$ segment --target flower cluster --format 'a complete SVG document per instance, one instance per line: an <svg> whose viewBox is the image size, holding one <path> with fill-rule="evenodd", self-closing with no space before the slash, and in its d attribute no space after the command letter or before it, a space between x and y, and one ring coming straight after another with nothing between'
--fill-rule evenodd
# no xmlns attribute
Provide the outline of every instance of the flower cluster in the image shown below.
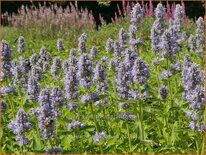
<svg viewBox="0 0 206 155"><path fill-rule="evenodd" d="M105 133L103 132L96 132L94 136L93 135L93 139L94 143L98 143L104 141L105 141L106 137Z"/></svg>
<svg viewBox="0 0 206 155"><path fill-rule="evenodd" d="M161 86L159 90L159 97L164 100L167 98L168 94L168 90L166 86Z"/></svg>
<svg viewBox="0 0 206 155"><path fill-rule="evenodd" d="M120 119L128 121L131 121L135 119L135 115L133 113L129 112L127 113L121 113L119 116Z"/></svg>
<svg viewBox="0 0 206 155"><path fill-rule="evenodd" d="M97 58L98 54L98 51L96 47L94 45L91 49L90 57L93 58Z"/></svg>
<svg viewBox="0 0 206 155"><path fill-rule="evenodd" d="M143 16L143 11L140 4L138 3L136 4L135 5L132 10L131 15L131 20L130 20L132 24L136 26L138 30L140 28Z"/></svg>
<svg viewBox="0 0 206 155"><path fill-rule="evenodd" d="M204 28L204 21L202 17L199 17L197 21L196 22L197 27L195 35L190 34L192 35L190 35L188 43L191 51L194 51L199 54L203 54L204 52L205 43Z"/></svg>
<svg viewBox="0 0 206 155"><path fill-rule="evenodd" d="M94 73L94 82L96 82L96 90L100 92L106 92L107 88L107 79L106 70L102 62L100 62L102 61L98 62L95 68Z"/></svg>
<svg viewBox="0 0 206 155"><path fill-rule="evenodd" d="M64 95L61 89L57 86L55 86L52 90L51 94L52 104L54 106L55 112L55 116L57 117L61 115L61 111L60 113L61 108L64 104Z"/></svg>
<svg viewBox="0 0 206 155"><path fill-rule="evenodd" d="M57 42L57 50L59 51L63 51L64 49L64 43L62 39L58 39Z"/></svg>
<svg viewBox="0 0 206 155"><path fill-rule="evenodd" d="M78 46L79 52L84 53L86 53L86 44L87 38L86 33L84 33L79 37L78 42L79 40Z"/></svg>
<svg viewBox="0 0 206 155"><path fill-rule="evenodd" d="M30 60L29 61L32 66L38 65L37 64L39 59L39 55L36 53L35 53L30 56Z"/></svg>
<svg viewBox="0 0 206 155"><path fill-rule="evenodd" d="M121 110L122 109L126 109L130 107L130 104L126 102L121 102L118 104L118 108Z"/></svg>
<svg viewBox="0 0 206 155"><path fill-rule="evenodd" d="M52 102L52 97L50 93L50 91L48 87L44 88L43 88L40 93L38 98L38 102L40 105L40 106L36 111L39 127L41 131L41 136L42 134L43 138L48 139L54 137L56 132L56 115L55 108Z"/></svg>
<svg viewBox="0 0 206 155"><path fill-rule="evenodd" d="M60 70L61 72L62 67L62 63L60 58L59 57L55 57L53 60L53 63L51 67L51 72L54 78L57 78L59 74Z"/></svg>
<svg viewBox="0 0 206 155"><path fill-rule="evenodd" d="M130 25L129 28L129 38L130 40L135 39L136 39L136 34L137 30L136 26L132 25Z"/></svg>
<svg viewBox="0 0 206 155"><path fill-rule="evenodd" d="M191 120L191 121L189 124L189 125L192 130L196 130L203 131L205 130L205 124L203 124L204 120L204 119L202 114L205 101L205 97L204 93L205 91L203 86L202 85L204 78L203 72L201 71L200 70L198 65L192 62L191 58L187 55L186 55L184 59L184 65L182 73L182 81L185 91L183 94L183 98L189 103L190 103L190 109L192 109L188 111L187 114Z"/></svg>
<svg viewBox="0 0 206 155"><path fill-rule="evenodd" d="M12 66L11 61L12 57L12 53L9 45L6 41L3 40L1 44L3 45L1 45L2 61L2 65L1 63L2 67L1 65L2 68L1 79L3 79L7 77L10 78L12 75L12 69L11 71Z"/></svg>
<svg viewBox="0 0 206 155"><path fill-rule="evenodd" d="M132 78L130 72L128 72L128 69L125 62L121 62L119 65L117 73L116 82L116 89L118 93L118 96L123 99L128 98L132 97L131 96L130 90L130 86Z"/></svg>
<svg viewBox="0 0 206 155"><path fill-rule="evenodd" d="M38 59L37 66L41 67L42 69L44 62L47 62L51 60L51 55L47 50L45 47L42 47L40 50L39 54L40 58Z"/></svg>
<svg viewBox="0 0 206 155"><path fill-rule="evenodd" d="M63 150L63 148L59 147L53 147L55 148L48 149L46 150L46 154L60 154Z"/></svg>
<svg viewBox="0 0 206 155"><path fill-rule="evenodd" d="M120 45L123 49L124 46L127 42L128 35L125 31L124 28L121 28L119 31L119 39Z"/></svg>
<svg viewBox="0 0 206 155"><path fill-rule="evenodd" d="M91 104L91 103L99 100L99 96L95 93L90 93L92 94L86 94L82 96L81 101L82 102L85 104Z"/></svg>
<svg viewBox="0 0 206 155"><path fill-rule="evenodd" d="M65 91L65 95L68 100L77 99L79 95L78 91L79 89L77 76L76 72L76 68L74 67L70 67L69 70L66 75L64 80L65 88L64 86Z"/></svg>
<svg viewBox="0 0 206 155"><path fill-rule="evenodd" d="M160 47L161 51L161 55L162 55L166 58L170 58L174 56L176 55L174 54L177 54L180 49L180 48L177 41L178 39L178 35L177 37L175 32L174 34L175 30L174 27L172 27L166 30L165 31L162 36L161 38Z"/></svg>
<svg viewBox="0 0 206 155"><path fill-rule="evenodd" d="M41 67L37 66L33 66L31 69L31 76L32 76L36 78L36 80L41 80L43 77L43 75Z"/></svg>
<svg viewBox="0 0 206 155"><path fill-rule="evenodd" d="M132 67L132 72L131 72L133 77L133 81L136 83L143 84L150 78L150 70L148 65L145 61L138 57L135 61L134 64L133 69Z"/></svg>
<svg viewBox="0 0 206 155"><path fill-rule="evenodd" d="M114 50L114 41L110 38L108 38L106 44L106 51L109 52L113 52Z"/></svg>
<svg viewBox="0 0 206 155"><path fill-rule="evenodd" d="M177 31L180 31L183 20L184 15L184 11L183 6L182 6L179 4L178 3L175 7L174 14L174 19L173 23L176 27Z"/></svg>
<svg viewBox="0 0 206 155"><path fill-rule="evenodd" d="M70 68L75 67L73 68L77 68L76 65L77 67L77 62L78 62L77 58L73 55L71 55L69 59L64 61L62 67L63 71L64 69L64 74L67 74L69 72ZM71 50L71 53L75 51L73 50Z"/></svg>
<svg viewBox="0 0 206 155"><path fill-rule="evenodd" d="M31 123L29 121L28 117L26 113L23 109L19 109L17 113L16 118L13 120L8 124L8 128L11 129L14 134L17 135L16 140L19 144L20 145L27 145L29 143L29 139L25 137L25 135L24 134L29 131L32 127Z"/></svg>
<svg viewBox="0 0 206 155"><path fill-rule="evenodd" d="M26 90L27 90L28 77L22 72L22 70L21 66L17 65L19 66L14 67L13 71L14 79L14 83L13 81L14 85L15 86L20 86Z"/></svg>
<svg viewBox="0 0 206 155"><path fill-rule="evenodd" d="M68 124L68 129L71 130L75 130L84 128L84 124L78 121L72 121L72 122Z"/></svg>
<svg viewBox="0 0 206 155"><path fill-rule="evenodd" d="M109 103L107 99L106 100L102 100L96 101L94 105L100 107L105 107L109 105Z"/></svg>
<svg viewBox="0 0 206 155"><path fill-rule="evenodd" d="M7 109L7 104L5 100L2 100L1 109L0 107L1 111L1 112L5 112Z"/></svg>
<svg viewBox="0 0 206 155"><path fill-rule="evenodd" d="M125 62L129 69L130 70L132 70L132 68L134 64L134 63L138 56L136 50L132 48L127 48L126 51L125 58Z"/></svg>
<svg viewBox="0 0 206 155"><path fill-rule="evenodd" d="M25 40L23 36L21 36L17 39L18 47L17 51L20 52L25 52Z"/></svg>
<svg viewBox="0 0 206 155"><path fill-rule="evenodd" d="M165 9L164 7L160 2L157 6L156 10L155 8L155 13L156 19L152 26L151 33L151 42L152 50L158 53L160 53L160 47L159 43L164 31L165 21Z"/></svg>
<svg viewBox="0 0 206 155"><path fill-rule="evenodd" d="M31 75L28 80L28 88L27 86L28 98L30 100L36 100L37 101L40 90L40 86L37 80L34 76Z"/></svg>
<svg viewBox="0 0 206 155"><path fill-rule="evenodd" d="M20 62L19 65L21 68L23 74L25 74L29 72L31 68L29 60L27 60L24 56L20 56L19 58Z"/></svg>
<svg viewBox="0 0 206 155"><path fill-rule="evenodd" d="M90 88L92 85L92 76L93 74L92 61L90 61L89 56L86 54L84 54L80 56L78 62L77 66L78 66L77 76L79 80L80 85L85 88Z"/></svg>

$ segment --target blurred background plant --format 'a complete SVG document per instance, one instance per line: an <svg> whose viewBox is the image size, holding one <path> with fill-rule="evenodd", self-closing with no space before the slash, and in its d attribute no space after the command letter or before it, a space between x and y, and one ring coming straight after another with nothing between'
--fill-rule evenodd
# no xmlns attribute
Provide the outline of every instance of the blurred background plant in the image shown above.
<svg viewBox="0 0 206 155"><path fill-rule="evenodd" d="M26 6L22 5L17 14L14 13L10 14L7 12L3 14L3 18L8 22L8 26L10 26L16 29L28 31L28 29L32 29L37 30L36 32L41 34L43 37L46 36L53 36L60 33L65 35L71 30L76 32L83 29L93 30L95 27L95 21L94 21L92 13L90 12L86 9L78 9L74 4L70 3L70 5L65 8L57 4L53 4L48 7L44 2L44 5L39 4L39 6L31 5L33 6Z"/></svg>

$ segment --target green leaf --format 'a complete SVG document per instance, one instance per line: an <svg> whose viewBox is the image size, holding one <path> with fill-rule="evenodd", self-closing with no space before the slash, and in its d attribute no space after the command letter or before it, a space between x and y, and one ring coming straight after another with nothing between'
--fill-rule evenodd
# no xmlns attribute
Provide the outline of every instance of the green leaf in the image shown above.
<svg viewBox="0 0 206 155"><path fill-rule="evenodd" d="M34 150L41 150L42 148L42 144L41 146L40 138L36 135L38 134L33 134L33 146Z"/></svg>

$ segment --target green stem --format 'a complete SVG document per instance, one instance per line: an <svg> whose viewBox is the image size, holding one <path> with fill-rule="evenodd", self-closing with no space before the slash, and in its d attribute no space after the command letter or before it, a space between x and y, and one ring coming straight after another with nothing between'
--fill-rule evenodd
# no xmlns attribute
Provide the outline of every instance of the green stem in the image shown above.
<svg viewBox="0 0 206 155"><path fill-rule="evenodd" d="M144 131L143 118L143 110L142 103L140 100L140 120L141 132L140 130L141 134L141 140L144 140Z"/></svg>
<svg viewBox="0 0 206 155"><path fill-rule="evenodd" d="M126 123L128 136L129 146L129 153L133 152L132 151L131 139L130 135L129 126L128 122Z"/></svg>
<svg viewBox="0 0 206 155"><path fill-rule="evenodd" d="M160 86L160 82L158 74L157 75L157 81L158 89ZM157 65L156 68L156 72L159 73L159 70Z"/></svg>
<svg viewBox="0 0 206 155"><path fill-rule="evenodd" d="M99 146L101 153L102 155L103 153L102 145Z"/></svg>
<svg viewBox="0 0 206 155"><path fill-rule="evenodd" d="M96 127L97 132L99 132L99 128L96 118L96 116L93 109L92 103L90 104L89 104L93 118L95 125L95 129Z"/></svg>
<svg viewBox="0 0 206 155"><path fill-rule="evenodd" d="M93 109L92 103L89 104L93 118L94 119L95 127L98 133L100 130L100 129L96 119L96 115ZM101 153L102 154L103 154L103 150L101 145L99 146Z"/></svg>
<svg viewBox="0 0 206 155"><path fill-rule="evenodd" d="M104 126L106 127L107 133L111 134L109 132L109 128L106 126L108 126L105 120L106 118L105 108L103 106L103 110L104 120Z"/></svg>
<svg viewBox="0 0 206 155"><path fill-rule="evenodd" d="M15 118L15 115L14 108L13 104L9 98L9 101L12 112L13 118Z"/></svg>
<svg viewBox="0 0 206 155"><path fill-rule="evenodd" d="M52 149L53 149L53 146L51 138L49 138L49 143Z"/></svg>
<svg viewBox="0 0 206 155"><path fill-rule="evenodd" d="M168 83L169 95L171 104L170 104L172 108L174 106L172 100L172 90L170 81L168 79ZM167 59L167 70L169 73L169 59ZM173 116L173 113L172 114Z"/></svg>
<svg viewBox="0 0 206 155"><path fill-rule="evenodd" d="M137 132L137 139L139 136L138 132L139 133L140 132L138 126L139 128L139 124L140 120L138 113L137 106L136 104L138 103L134 103L133 105L134 111L136 117L136 121L135 119L137 125L136 130L137 128L136 134Z"/></svg>
<svg viewBox="0 0 206 155"><path fill-rule="evenodd" d="M144 130L143 117L143 106L141 100L140 102L140 113L138 114L140 114L139 118L140 116L140 129L141 137L140 135L142 142L145 138L144 137ZM142 144L141 150L142 148L142 153L144 153L144 144Z"/></svg>
<svg viewBox="0 0 206 155"><path fill-rule="evenodd" d="M23 150L23 146L20 146L21 150L21 154L24 154Z"/></svg>
<svg viewBox="0 0 206 155"><path fill-rule="evenodd" d="M73 132L74 140L74 144L77 144L78 145L76 141L76 131ZM76 148L76 146L74 147ZM75 150L76 153L76 149Z"/></svg>

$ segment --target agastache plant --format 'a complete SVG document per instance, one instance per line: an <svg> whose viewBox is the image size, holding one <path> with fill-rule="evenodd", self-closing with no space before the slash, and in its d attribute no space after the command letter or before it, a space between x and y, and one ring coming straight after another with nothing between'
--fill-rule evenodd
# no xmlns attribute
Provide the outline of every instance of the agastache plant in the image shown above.
<svg viewBox="0 0 206 155"><path fill-rule="evenodd" d="M84 54L80 56L78 62L77 66L78 66L77 76L79 80L79 84L83 87L86 88L90 88L92 85L92 74L93 76L92 61L88 58L90 57L86 54Z"/></svg>
<svg viewBox="0 0 206 155"><path fill-rule="evenodd" d="M191 34L188 41L188 44L191 51L196 51L196 37L195 36Z"/></svg>
<svg viewBox="0 0 206 155"><path fill-rule="evenodd" d="M62 114L61 113L60 111L62 107L64 104L64 95L61 89L57 86L56 86L52 89L51 96L52 104L53 104L55 111L55 116L58 117Z"/></svg>
<svg viewBox="0 0 206 155"><path fill-rule="evenodd" d="M64 81L65 97L69 100L78 99L79 95L79 84L78 86L79 81L77 75L77 71L75 67L73 66L69 68L69 70L66 75Z"/></svg>
<svg viewBox="0 0 206 155"><path fill-rule="evenodd" d="M177 39L178 41L178 36L174 35L177 33L174 33L175 29L174 31L174 27L172 27L166 30L165 31L162 36L161 38L160 47L161 51L161 55L166 58L171 58L175 56L180 50L180 46L178 44Z"/></svg>
<svg viewBox="0 0 206 155"><path fill-rule="evenodd" d="M63 51L64 49L64 43L62 39L58 39L57 42L57 50L59 51Z"/></svg>
<svg viewBox="0 0 206 155"><path fill-rule="evenodd" d="M72 121L72 122L68 124L68 129L71 130L76 130L84 128L84 124L78 121Z"/></svg>
<svg viewBox="0 0 206 155"><path fill-rule="evenodd" d="M40 85L37 80L36 77L35 77L31 75L28 80L28 88L27 86L28 98L30 100L36 100L37 101L40 90Z"/></svg>
<svg viewBox="0 0 206 155"><path fill-rule="evenodd" d="M49 63L45 61L46 62L43 62L42 70L43 72L51 70L50 69L50 67Z"/></svg>
<svg viewBox="0 0 206 155"><path fill-rule="evenodd" d="M105 132L96 132L93 137L93 139L94 143L98 143L106 140L106 137Z"/></svg>
<svg viewBox="0 0 206 155"><path fill-rule="evenodd" d="M189 104L190 102L190 109L187 113L187 115L191 120L190 124L189 122L189 127L193 130L205 131L205 124L203 124L204 119L202 114L205 100L205 96L204 93L205 91L203 86L202 86L204 79L203 73L200 70L198 65L192 62L191 58L187 55L186 55L184 59L184 65L182 73L182 81L185 92L183 93L183 97Z"/></svg>
<svg viewBox="0 0 206 155"><path fill-rule="evenodd" d="M86 33L83 33L78 39L79 43L78 44L78 51L81 53L86 53L86 45L87 37Z"/></svg>
<svg viewBox="0 0 206 155"><path fill-rule="evenodd" d="M1 108L0 109L1 109L1 115L2 115L2 113L4 113L7 110L8 106L5 100L2 100ZM1 116L1 117L3 117Z"/></svg>
<svg viewBox="0 0 206 155"><path fill-rule="evenodd" d="M197 21L196 22L197 27L196 32L196 44L197 48L196 52L202 54L204 53L205 41L205 35L204 31L205 33L204 24L205 24L204 21L202 17L199 17Z"/></svg>
<svg viewBox="0 0 206 155"><path fill-rule="evenodd" d="M99 95L95 93L90 93L92 94L86 93L88 94L84 94L81 98L81 102L85 104L92 104L90 103L95 102L99 100Z"/></svg>
<svg viewBox="0 0 206 155"><path fill-rule="evenodd" d="M121 47L120 43L117 39L115 42L114 40L114 46L113 44L114 52L114 56L113 60L115 65L118 66L121 61L121 56L123 55L123 51Z"/></svg>
<svg viewBox="0 0 206 155"><path fill-rule="evenodd" d="M130 40L135 39L136 39L136 36L137 30L136 26L132 25L130 25L129 28L129 38Z"/></svg>
<svg viewBox="0 0 206 155"><path fill-rule="evenodd" d="M50 88L48 87L44 88L43 88L40 93L38 99L38 103L41 105L39 106L41 107L37 108L36 113L38 121L38 123L41 133L42 137L45 139L53 138L55 136L56 130L56 113L54 105L52 102L52 98L50 90Z"/></svg>
<svg viewBox="0 0 206 155"><path fill-rule="evenodd" d="M51 55L47 50L45 47L42 47L40 50L39 54L40 58L38 61L37 65L42 68L44 62L46 61L47 62L51 60Z"/></svg>
<svg viewBox="0 0 206 155"><path fill-rule="evenodd" d="M51 67L51 73L54 78L58 78L59 76L58 77L60 70L61 72L62 66L62 62L60 58L59 57L55 57L53 60L53 63Z"/></svg>
<svg viewBox="0 0 206 155"><path fill-rule="evenodd" d="M68 74L66 73L69 72L70 68L72 67L76 68L77 71L77 65L78 59L73 55L71 55L69 59L65 60L64 61L62 67L63 71L64 69L64 74Z"/></svg>
<svg viewBox="0 0 206 155"><path fill-rule="evenodd" d="M45 153L48 154L60 154L63 150L63 148L59 147L53 147L55 148L47 149Z"/></svg>
<svg viewBox="0 0 206 155"><path fill-rule="evenodd" d="M8 124L8 128L12 130L13 133L17 136L16 139L17 143L22 146L23 145L27 145L29 143L29 139L25 137L25 133L29 131L32 127L32 125L29 121L29 119L26 113L23 109L19 109L17 113L16 118L13 120Z"/></svg>
<svg viewBox="0 0 206 155"><path fill-rule="evenodd" d="M132 78L130 72L129 72L125 62L121 62L118 67L116 79L116 89L118 93L119 98L126 99L131 97L130 88Z"/></svg>
<svg viewBox="0 0 206 155"><path fill-rule="evenodd" d="M33 66L31 69L31 73L30 71L31 77L32 75L35 79L36 77L36 81L37 79L38 81L42 79L43 77L42 71L41 67L37 66Z"/></svg>
<svg viewBox="0 0 206 155"><path fill-rule="evenodd" d="M177 4L175 8L174 15L174 19L173 23L176 27L178 32L179 31L181 30L181 26L183 22L184 12L183 7L179 4Z"/></svg>
<svg viewBox="0 0 206 155"><path fill-rule="evenodd" d="M1 55L2 61L2 65L1 63L2 67L1 65L2 69L1 76L0 78L3 79L8 77L8 78L12 77L12 66L11 62L12 58L12 54L9 44L5 41L3 40L1 44L1 48L2 56Z"/></svg>
<svg viewBox="0 0 206 155"><path fill-rule="evenodd" d="M160 3L157 6L156 10L155 8L155 15L156 19L153 24L152 26L151 33L151 42L152 50L158 53L160 53L160 47L159 42L162 40L160 40L162 35L163 35L165 24L165 10L164 6Z"/></svg>
<svg viewBox="0 0 206 155"><path fill-rule="evenodd" d="M106 44L106 48L105 48L107 52L110 52L108 53L113 52L114 52L114 41L110 38L108 38Z"/></svg>
<svg viewBox="0 0 206 155"><path fill-rule="evenodd" d="M94 45L91 49L90 56L92 59L95 58L97 58L98 54L98 50Z"/></svg>
<svg viewBox="0 0 206 155"><path fill-rule="evenodd" d="M133 81L136 83L143 84L150 78L150 69L148 65L145 61L138 57L135 61L134 64L133 69L132 67L132 71L131 73L133 77Z"/></svg>
<svg viewBox="0 0 206 155"><path fill-rule="evenodd" d="M136 26L138 30L140 28L143 16L143 11L140 4L138 2L133 8L131 12L131 16L130 14L131 18L131 20L130 20L132 24Z"/></svg>
<svg viewBox="0 0 206 155"><path fill-rule="evenodd" d="M121 48L125 48L124 47L127 42L128 35L124 29L125 28L121 28L119 31L119 41Z"/></svg>
<svg viewBox="0 0 206 155"><path fill-rule="evenodd" d="M25 74L29 72L31 68L29 60L27 60L24 56L20 56L19 58L20 62L19 64L21 68L23 74L24 73Z"/></svg>
<svg viewBox="0 0 206 155"><path fill-rule="evenodd" d="M182 72L182 79L183 85L185 89L185 90L189 91L192 90L198 85L202 83L204 79L203 78L200 70L199 69L199 65L198 65L194 63L192 64L190 65L192 66L187 67L185 64Z"/></svg>
<svg viewBox="0 0 206 155"><path fill-rule="evenodd" d="M17 51L20 52L25 52L25 40L23 36L21 36L17 39L18 47Z"/></svg>
<svg viewBox="0 0 206 155"><path fill-rule="evenodd" d="M100 62L102 61L98 62L95 68L94 73L94 82L96 82L96 89L97 91L105 93L107 89L108 85L107 87L107 79L106 70L102 62Z"/></svg>
<svg viewBox="0 0 206 155"><path fill-rule="evenodd" d="M189 43L189 47L191 51L194 51L199 54L203 54L204 52L205 41L204 30L204 21L202 17L199 17L197 21L196 22L197 27L195 35L193 35L191 34L189 38L188 45Z"/></svg>
<svg viewBox="0 0 206 155"><path fill-rule="evenodd" d="M42 47L40 50L39 54L41 59L45 61L47 61L51 60L51 55L47 50L45 47Z"/></svg>
<svg viewBox="0 0 206 155"><path fill-rule="evenodd" d="M75 57L77 53L75 49L73 47L70 51L70 57Z"/></svg>
<svg viewBox="0 0 206 155"><path fill-rule="evenodd" d="M17 65L19 66L16 66L13 70L14 82L13 80L14 86L20 86L26 90L27 90L28 77L22 72L22 70L21 66Z"/></svg>
<svg viewBox="0 0 206 155"><path fill-rule="evenodd" d="M166 99L168 95L168 91L167 87L163 85L163 86L160 87L159 92L159 97L164 100Z"/></svg>
<svg viewBox="0 0 206 155"><path fill-rule="evenodd" d="M35 53L31 55L29 60L31 65L33 66L37 65L39 59L39 55Z"/></svg>

